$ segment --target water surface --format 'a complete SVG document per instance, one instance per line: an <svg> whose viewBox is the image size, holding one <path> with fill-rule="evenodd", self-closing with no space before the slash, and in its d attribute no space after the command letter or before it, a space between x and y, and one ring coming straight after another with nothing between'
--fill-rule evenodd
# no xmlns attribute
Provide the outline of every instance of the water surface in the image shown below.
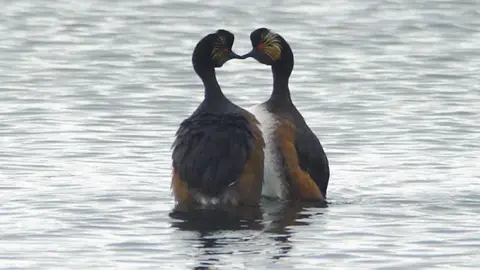
<svg viewBox="0 0 480 270"><path fill-rule="evenodd" d="M480 174L477 166L480 162L480 91L479 87L480 5L474 0L450 1L413 1L361 0L320 2L316 1L212 1L208 3L201 1L27 1L5 1L0 15L0 268L9 269L231 269L407 269L480 268ZM199 38L219 28L226 28L236 35L234 50L242 54L250 50L249 33L256 28L265 26L279 32L290 42L295 54L295 69L290 80L293 100L321 141L330 159L332 175L329 188L329 206L289 205L265 200L259 208L203 213L191 216L171 213L174 205L170 191L170 146L179 123L193 111L203 97L202 87L191 66L191 53ZM251 60L229 62L216 73L224 91L237 104L247 107L266 100L271 90L271 70Z"/></svg>

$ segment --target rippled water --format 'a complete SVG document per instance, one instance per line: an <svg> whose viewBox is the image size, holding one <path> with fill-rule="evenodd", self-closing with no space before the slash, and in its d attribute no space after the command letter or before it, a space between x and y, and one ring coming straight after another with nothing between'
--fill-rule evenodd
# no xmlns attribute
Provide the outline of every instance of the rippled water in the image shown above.
<svg viewBox="0 0 480 270"><path fill-rule="evenodd" d="M0 269L206 269L210 266L217 269L365 269L480 268L480 171L480 116L480 3L474 0L448 1L339 0L335 1L246 1L235 5L233 0L199 1L4 1L0 15ZM173 201L169 189L171 141L179 122L191 113L203 97L200 81L193 72L190 61L192 49L202 36L219 28L225 28L236 34L235 50L242 54L250 50L249 33L261 26L269 27L283 35L293 47L297 63L290 82L294 101L322 142L329 156L332 173L328 208L309 205L284 205L266 200L259 209L214 213L198 211L187 217L172 213ZM265 100L271 91L271 70L251 60L228 62L217 74L225 93L239 105L249 106Z"/></svg>

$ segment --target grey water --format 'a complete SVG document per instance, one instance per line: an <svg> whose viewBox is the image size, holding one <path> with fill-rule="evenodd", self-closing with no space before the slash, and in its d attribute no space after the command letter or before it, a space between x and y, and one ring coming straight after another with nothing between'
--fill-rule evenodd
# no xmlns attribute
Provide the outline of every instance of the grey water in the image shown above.
<svg viewBox="0 0 480 270"><path fill-rule="evenodd" d="M480 2L473 0L445 1L410 0L256 1L215 0L211 1L101 0L69 1L2 1L0 16L0 269L448 269L478 269L480 265L480 112ZM290 43L295 54L295 66L290 85L294 102L325 147L331 166L328 206L290 205L265 200L259 208L236 212L209 213L197 212L195 217L179 217L172 211L174 204L170 190L171 146L178 124L192 112L203 98L203 89L191 66L191 52L201 37L220 28L228 29L236 35L234 50L243 54L250 50L249 33L259 27L268 27L284 36ZM272 80L269 68L250 59L227 62L216 74L228 98L247 108L269 98Z"/></svg>

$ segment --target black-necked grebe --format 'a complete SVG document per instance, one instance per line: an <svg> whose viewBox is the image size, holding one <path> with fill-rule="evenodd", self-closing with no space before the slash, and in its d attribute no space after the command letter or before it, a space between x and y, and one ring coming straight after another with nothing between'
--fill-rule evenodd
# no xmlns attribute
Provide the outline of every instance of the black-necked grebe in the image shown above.
<svg viewBox="0 0 480 270"><path fill-rule="evenodd" d="M254 115L234 104L224 95L216 79L215 70L229 60L240 57L232 51L234 35L226 30L218 30L217 32L207 35L196 45L192 58L194 70L202 80L205 88L203 101L190 117L184 120L177 131L172 154L173 164L172 188L174 196L177 202L190 202L208 205L223 204L242 205L255 205L260 201L264 166L264 142L259 124Z"/></svg>
<svg viewBox="0 0 480 270"><path fill-rule="evenodd" d="M260 122L262 131L266 145L265 152L265 174L262 195L272 197L289 200L325 200L330 176L329 161L319 140L307 125L304 119L293 103L290 95L289 80L294 64L294 57L291 48L284 38L266 28L259 28L252 32L250 37L253 48L251 52L243 56L245 58L252 57L261 63L271 66L273 77L273 92L267 101L250 109Z"/></svg>

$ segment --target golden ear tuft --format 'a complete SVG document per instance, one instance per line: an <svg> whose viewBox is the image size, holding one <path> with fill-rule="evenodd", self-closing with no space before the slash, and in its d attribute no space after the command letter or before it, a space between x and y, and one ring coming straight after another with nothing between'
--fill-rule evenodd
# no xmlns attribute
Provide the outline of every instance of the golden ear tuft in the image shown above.
<svg viewBox="0 0 480 270"><path fill-rule="evenodd" d="M279 60L281 56L282 46L277 34L273 32L270 31L262 35L262 42L264 46L264 52L273 60Z"/></svg>
<svg viewBox="0 0 480 270"><path fill-rule="evenodd" d="M224 49L226 46L226 42L225 37L221 36L217 36L217 37L213 45L212 54L211 52L212 58L214 61L218 60L225 54L225 50Z"/></svg>

